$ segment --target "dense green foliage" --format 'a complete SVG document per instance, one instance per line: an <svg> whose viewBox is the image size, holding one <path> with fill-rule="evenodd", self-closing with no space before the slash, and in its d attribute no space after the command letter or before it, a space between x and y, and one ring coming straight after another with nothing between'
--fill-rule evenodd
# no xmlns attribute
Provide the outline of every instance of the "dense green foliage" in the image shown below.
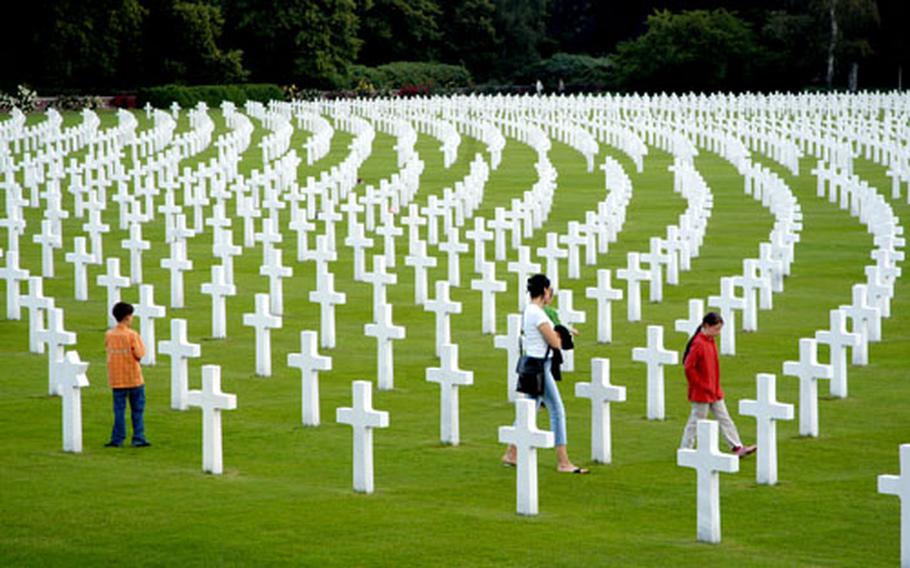
<svg viewBox="0 0 910 568"><path fill-rule="evenodd" d="M472 80L471 74L462 66L434 63L409 62L395 62L375 67L357 66L352 67L351 86L356 87L362 80L370 83L373 87L381 89L395 89L410 85L414 86L441 87L450 88L471 86Z"/></svg>
<svg viewBox="0 0 910 568"><path fill-rule="evenodd" d="M183 108L191 108L199 102L204 102L211 108L217 108L222 101L230 101L238 105L243 105L248 99L266 103L271 100L282 100L285 95L279 86L272 84L239 84L205 85L187 86L174 84L140 89L138 96L138 104L143 105L147 102L158 108L168 108L172 102L176 102Z"/></svg>
<svg viewBox="0 0 910 568"><path fill-rule="evenodd" d="M171 83L192 84L268 82L308 89L352 88L365 73L360 66L376 67L395 61L438 63L464 66L479 85L531 84L539 78L548 90L555 90L559 81L631 91L724 89L769 91L780 89L897 87L903 68L910 68L910 48L904 28L910 17L910 2L899 0L653 0L638 2L603 2L591 0L99 0L91 2L38 0L21 5L19 23L0 33L0 56L5 64L0 76L0 90L11 91L21 83L43 92L72 90L96 92ZM587 64L558 54L619 59L613 76L598 62L596 71L582 71Z"/></svg>
<svg viewBox="0 0 910 568"><path fill-rule="evenodd" d="M648 31L634 40L620 44L615 60L617 85L647 91L709 91L747 88L752 64L757 48L753 34L744 22L725 10L710 11L694 11L676 15L664 10L648 17Z"/></svg>
<svg viewBox="0 0 910 568"><path fill-rule="evenodd" d="M558 53L516 74L519 80L531 81L540 77L547 77L553 87L552 82L562 80L565 87L570 89L581 88L598 89L609 88L615 84L615 77L612 72L613 64L609 58L597 58L585 55Z"/></svg>

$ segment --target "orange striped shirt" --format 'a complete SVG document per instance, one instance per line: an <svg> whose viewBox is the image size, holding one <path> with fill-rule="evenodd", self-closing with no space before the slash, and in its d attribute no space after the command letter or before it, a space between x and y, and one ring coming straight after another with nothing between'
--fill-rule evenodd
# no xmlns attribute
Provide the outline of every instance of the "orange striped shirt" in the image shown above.
<svg viewBox="0 0 910 568"><path fill-rule="evenodd" d="M129 388L141 386L144 382L139 363L140 359L145 355L145 347L139 334L135 331L123 325L118 325L106 332L105 339L105 346L107 354L108 380L111 388Z"/></svg>

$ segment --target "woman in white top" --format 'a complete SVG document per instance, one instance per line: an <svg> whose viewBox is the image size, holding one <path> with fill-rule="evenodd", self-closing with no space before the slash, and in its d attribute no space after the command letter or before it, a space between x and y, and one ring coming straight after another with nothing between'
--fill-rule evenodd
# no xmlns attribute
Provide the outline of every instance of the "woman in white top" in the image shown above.
<svg viewBox="0 0 910 568"><path fill-rule="evenodd" d="M551 430L554 434L557 459L559 472L567 473L586 474L588 470L575 466L570 460L567 454L567 448L565 410L558 388L551 372L552 350L561 348L561 341L543 307L551 303L553 294L549 279L543 274L537 274L528 279L527 286L531 299L524 312L522 332L524 337L523 342L525 354L537 358L546 358L544 365L545 370L544 393L540 396L534 397L524 395L536 399L539 408L541 403L545 403L550 419ZM512 466L516 464L516 449L514 445L510 445L502 459L503 463Z"/></svg>

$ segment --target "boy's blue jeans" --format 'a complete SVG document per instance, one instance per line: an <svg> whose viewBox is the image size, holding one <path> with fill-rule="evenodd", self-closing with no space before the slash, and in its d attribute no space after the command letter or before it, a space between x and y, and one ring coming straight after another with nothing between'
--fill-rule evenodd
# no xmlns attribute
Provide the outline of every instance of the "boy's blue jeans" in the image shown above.
<svg viewBox="0 0 910 568"><path fill-rule="evenodd" d="M147 442L144 433L144 420L143 416L145 405L145 385L131 388L117 388L113 389L114 424L111 436L111 443L122 444L126 437L125 410L128 398L131 411L131 418L133 431L132 444L138 444Z"/></svg>

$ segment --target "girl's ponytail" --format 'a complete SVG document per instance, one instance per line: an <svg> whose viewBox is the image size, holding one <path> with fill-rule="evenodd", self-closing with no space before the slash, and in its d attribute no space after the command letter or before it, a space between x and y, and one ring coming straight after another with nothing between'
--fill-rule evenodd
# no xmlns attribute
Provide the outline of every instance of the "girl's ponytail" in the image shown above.
<svg viewBox="0 0 910 568"><path fill-rule="evenodd" d="M682 361L685 365L685 361L690 351L692 344L700 331L706 326L711 326L716 325L719 323L723 324L723 319L717 312L708 312L703 318L702 322L689 339L685 348Z"/></svg>

